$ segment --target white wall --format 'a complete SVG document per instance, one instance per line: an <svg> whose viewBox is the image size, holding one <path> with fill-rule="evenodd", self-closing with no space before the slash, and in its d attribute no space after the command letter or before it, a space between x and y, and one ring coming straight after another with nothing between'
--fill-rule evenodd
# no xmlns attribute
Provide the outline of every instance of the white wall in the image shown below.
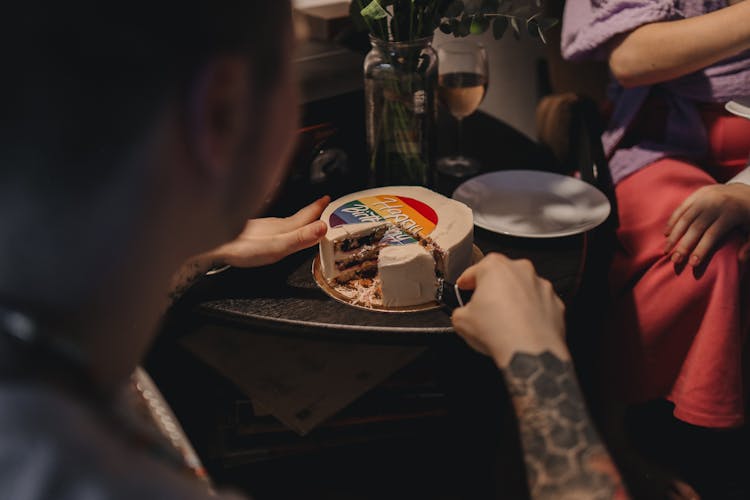
<svg viewBox="0 0 750 500"><path fill-rule="evenodd" d="M502 40L496 41L489 32L474 38L483 44L487 50L490 66L490 81L487 94L480 109L504 121L534 139L536 138L535 113L538 91L537 70L538 60L543 58L543 48L539 40L523 36L520 41L516 41L508 30ZM434 44L438 47L441 42L454 38L437 31Z"/></svg>
<svg viewBox="0 0 750 500"><path fill-rule="evenodd" d="M490 66L490 81L487 94L480 109L506 122L532 138L536 139L535 112L538 91L537 72L537 61L544 56L541 42L537 39L532 39L524 33L520 41L516 41L508 29L502 40L496 41L489 32L474 38L484 44L488 51ZM340 2L343 0L292 0L296 7L307 7ZM438 46L441 42L453 38L436 30L434 46Z"/></svg>

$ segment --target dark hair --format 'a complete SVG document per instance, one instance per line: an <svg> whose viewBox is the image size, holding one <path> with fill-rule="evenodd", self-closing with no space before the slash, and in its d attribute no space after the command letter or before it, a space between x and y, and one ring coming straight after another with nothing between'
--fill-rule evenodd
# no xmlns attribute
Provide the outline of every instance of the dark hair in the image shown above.
<svg viewBox="0 0 750 500"><path fill-rule="evenodd" d="M72 189L83 180L88 185L111 176L113 167L128 154L170 96L180 96L199 70L211 57L221 53L246 53L256 70L251 73L256 94L261 97L278 76L282 37L288 28L290 16L288 0L196 0L189 2L165 2L161 0L122 2L43 1L25 0L3 10L0 23L0 147L0 184L33 182L36 190L47 184L58 190L61 183Z"/></svg>

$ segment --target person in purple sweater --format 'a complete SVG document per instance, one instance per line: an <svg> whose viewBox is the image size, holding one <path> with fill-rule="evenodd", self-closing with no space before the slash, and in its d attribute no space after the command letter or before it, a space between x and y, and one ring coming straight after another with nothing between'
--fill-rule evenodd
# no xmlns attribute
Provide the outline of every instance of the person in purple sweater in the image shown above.
<svg viewBox="0 0 750 500"><path fill-rule="evenodd" d="M11 3L3 9L0 49L3 63L0 152L0 382L0 500L202 499L239 497L231 494L213 495L205 483L188 474L180 457L139 420L127 394L132 374L153 340L171 286L180 288L215 265L257 266L274 262L299 249L314 245L327 228L317 220L328 199L321 199L288 218L258 218L283 177L293 144L299 109L291 62L293 39L288 0L216 0L175 4L164 2L94 3L31 0ZM460 284L476 290L472 302L454 313L455 328L472 346L492 357L508 382L519 420L532 498L624 498L625 488L586 411L564 340L563 306L549 283L538 278L529 262L514 262L492 255L467 271ZM201 469L192 458L187 465L197 475ZM166 427L172 439L178 426Z"/></svg>
<svg viewBox="0 0 750 500"><path fill-rule="evenodd" d="M727 114L722 105L732 98L750 93L750 2L718 0L568 0L565 7L561 45L563 56L572 61L596 60L608 62L612 77L610 92L613 110L602 141L609 160L619 212L618 244L610 272L612 302L609 347L604 354L617 397L632 403L666 400L684 429L712 431L710 441L731 441L729 430L741 428L745 420L745 344L748 328L747 230L750 226L750 172L746 168L750 145L750 121ZM726 450L717 449L717 455L726 455Z"/></svg>

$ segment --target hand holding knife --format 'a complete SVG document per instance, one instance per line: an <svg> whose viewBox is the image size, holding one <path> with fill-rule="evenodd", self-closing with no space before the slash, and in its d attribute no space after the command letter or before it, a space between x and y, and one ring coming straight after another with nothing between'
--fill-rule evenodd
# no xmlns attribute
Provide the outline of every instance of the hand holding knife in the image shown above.
<svg viewBox="0 0 750 500"><path fill-rule="evenodd" d="M436 295L436 300L443 306L447 308L450 312L459 307L463 307L471 298L473 294L473 290L466 290L460 289L457 285L442 278L439 278L438 287Z"/></svg>

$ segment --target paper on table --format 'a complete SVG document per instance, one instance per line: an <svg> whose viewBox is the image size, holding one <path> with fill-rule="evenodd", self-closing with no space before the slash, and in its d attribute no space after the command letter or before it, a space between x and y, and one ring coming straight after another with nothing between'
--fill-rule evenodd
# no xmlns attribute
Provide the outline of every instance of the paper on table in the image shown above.
<svg viewBox="0 0 750 500"><path fill-rule="evenodd" d="M417 357L426 348L417 346L370 345L258 334L242 330L216 326L206 326L183 339L182 344L195 355L229 379L251 399L297 433L304 435L351 403Z"/></svg>

